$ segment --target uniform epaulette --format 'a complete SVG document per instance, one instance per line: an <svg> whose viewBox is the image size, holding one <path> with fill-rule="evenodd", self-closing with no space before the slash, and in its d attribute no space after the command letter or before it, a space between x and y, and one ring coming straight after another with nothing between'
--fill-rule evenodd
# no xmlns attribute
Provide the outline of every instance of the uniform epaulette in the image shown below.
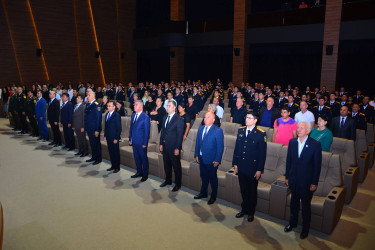
<svg viewBox="0 0 375 250"><path fill-rule="evenodd" d="M246 126L241 126L243 127L239 127L241 128L239 129L246 128Z"/></svg>
<svg viewBox="0 0 375 250"><path fill-rule="evenodd" d="M361 113L358 114L364 116L366 115L362 113Z"/></svg>
<svg viewBox="0 0 375 250"><path fill-rule="evenodd" d="M298 106L300 105L295 103L294 105Z"/></svg>
<svg viewBox="0 0 375 250"><path fill-rule="evenodd" d="M318 108L318 106L313 106L313 108Z"/></svg>
<svg viewBox="0 0 375 250"><path fill-rule="evenodd" d="M99 103L95 101L95 104L98 105L99 105Z"/></svg>
<svg viewBox="0 0 375 250"><path fill-rule="evenodd" d="M328 106L324 106L328 109L330 109L332 108Z"/></svg>
<svg viewBox="0 0 375 250"><path fill-rule="evenodd" d="M257 127L257 128L260 132L264 133L265 131Z"/></svg>

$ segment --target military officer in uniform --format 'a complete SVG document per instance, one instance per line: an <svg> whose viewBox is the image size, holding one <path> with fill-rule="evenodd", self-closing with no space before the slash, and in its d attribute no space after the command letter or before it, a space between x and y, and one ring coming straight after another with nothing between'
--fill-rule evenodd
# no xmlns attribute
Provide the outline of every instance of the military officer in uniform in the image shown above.
<svg viewBox="0 0 375 250"><path fill-rule="evenodd" d="M312 112L314 115L315 119L315 123L317 123L319 117L323 115L324 115L328 118L328 122L329 124L332 118L332 114L331 109L330 107L325 105L325 100L322 98L320 98L318 104L320 105L312 107Z"/></svg>
<svg viewBox="0 0 375 250"><path fill-rule="evenodd" d="M16 111L19 118L21 130L20 134L26 134L28 131L26 117L26 95L24 95L23 91L24 90L20 87L17 88L17 92Z"/></svg>
<svg viewBox="0 0 375 250"><path fill-rule="evenodd" d="M33 94L32 90L28 91L28 97L26 103L26 113L29 120L30 124L32 128L32 136L35 137L39 136L39 131L35 117L35 106L37 101Z"/></svg>
<svg viewBox="0 0 375 250"><path fill-rule="evenodd" d="M100 134L101 130L102 117L102 113L100 104L96 101L95 96L95 92L89 89L87 96L88 102L85 109L85 120L84 124L85 126L85 130L89 138L92 154L92 158L85 162L94 162L93 165L97 165L102 161L101 152Z"/></svg>
<svg viewBox="0 0 375 250"><path fill-rule="evenodd" d="M258 182L264 169L267 147L267 139L266 132L256 127L256 125L258 118L255 112L248 111L246 117L246 126L242 127L238 130L237 138L234 152L232 165L234 166L236 174L237 172L243 202L241 205L242 209L236 216L236 218L240 218L248 214L248 221L253 222L257 201L257 190Z"/></svg>
<svg viewBox="0 0 375 250"><path fill-rule="evenodd" d="M365 130L367 130L367 120L365 114L363 114L360 110L359 104L355 103L352 107L352 111L351 115L348 116L351 117L354 119L356 127L356 129Z"/></svg>
<svg viewBox="0 0 375 250"><path fill-rule="evenodd" d="M15 131L20 130L20 125L19 118L17 114L16 108L17 100L17 95L15 89L12 88L11 92L12 94L9 101L9 105L8 112L11 113L14 122L14 126L13 130Z"/></svg>

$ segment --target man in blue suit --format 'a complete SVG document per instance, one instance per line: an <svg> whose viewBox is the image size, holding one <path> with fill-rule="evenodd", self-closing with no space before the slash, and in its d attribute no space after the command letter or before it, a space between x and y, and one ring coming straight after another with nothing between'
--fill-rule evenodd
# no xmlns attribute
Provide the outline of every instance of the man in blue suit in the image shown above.
<svg viewBox="0 0 375 250"><path fill-rule="evenodd" d="M101 152L100 135L101 129L102 113L100 104L95 100L95 93L91 90L87 90L87 96L88 102L85 108L85 130L89 138L92 154L92 158L85 162L94 162L93 165L101 164L100 163L102 160Z"/></svg>
<svg viewBox="0 0 375 250"><path fill-rule="evenodd" d="M316 191L320 175L322 158L322 151L320 142L316 141L308 136L311 131L311 123L303 122L298 124L297 132L298 138L294 138L289 141L288 151L287 155L285 181L291 190L291 198L290 205L291 213L289 223L284 229L285 232L290 232L293 228L297 226L300 203L302 203L302 209L303 227L300 236L301 239L305 239L308 235L311 218L311 202L314 191Z"/></svg>
<svg viewBox="0 0 375 250"><path fill-rule="evenodd" d="M114 174L120 171L120 162L119 141L122 129L121 124L121 118L118 112L115 112L115 105L113 101L109 101L107 105L108 111L105 120L104 141L107 141L108 149L110 156L111 164L111 168L107 169L108 172L114 170Z"/></svg>
<svg viewBox="0 0 375 250"><path fill-rule="evenodd" d="M47 102L46 101L42 96L43 95L41 91L38 91L37 94L38 99L36 104L35 107L35 119L37 120L39 129L40 129L41 135L39 139L38 140L48 141L48 130L46 120L46 106Z"/></svg>
<svg viewBox="0 0 375 250"><path fill-rule="evenodd" d="M209 205L213 204L216 200L218 186L217 169L221 161L224 148L224 137L222 129L221 129L215 125L213 125L215 120L215 114L211 112L207 112L204 119L205 126L200 126L198 130L196 142L195 152L194 156L196 160L196 162L200 164L200 175L202 180L202 184L201 189L199 194L194 197L194 199L199 199L207 197L207 193L208 185L210 182L212 191L211 196L208 202Z"/></svg>
<svg viewBox="0 0 375 250"><path fill-rule="evenodd" d="M62 98L61 115L61 123L63 127L64 138L65 140L65 145L62 149L68 149L68 151L71 151L75 149L75 144L74 131L72 130L72 126L73 108L74 110L73 105L69 100L69 95L68 93L64 93L61 98Z"/></svg>
<svg viewBox="0 0 375 250"><path fill-rule="evenodd" d="M148 177L149 165L148 161L147 152L148 141L150 132L150 119L148 115L143 111L143 100L136 100L134 103L134 113L132 114L129 135L129 145L133 147L133 153L135 161L137 168L137 173L130 178L135 178L142 177L141 182L147 181Z"/></svg>

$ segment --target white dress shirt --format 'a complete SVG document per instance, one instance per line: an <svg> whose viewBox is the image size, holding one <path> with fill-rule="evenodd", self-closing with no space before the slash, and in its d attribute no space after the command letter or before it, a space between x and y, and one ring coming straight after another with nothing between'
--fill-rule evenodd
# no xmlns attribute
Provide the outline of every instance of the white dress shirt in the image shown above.
<svg viewBox="0 0 375 250"><path fill-rule="evenodd" d="M168 116L165 123L165 128L167 126L167 122L168 122L172 122L171 121L175 113L174 113L170 115L168 115ZM169 117L169 121L168 121L168 117Z"/></svg>
<svg viewBox="0 0 375 250"><path fill-rule="evenodd" d="M301 142L299 137L297 140L298 142L298 157L300 158L301 153L304 147L308 137L307 135L305 139L304 140L304 141Z"/></svg>

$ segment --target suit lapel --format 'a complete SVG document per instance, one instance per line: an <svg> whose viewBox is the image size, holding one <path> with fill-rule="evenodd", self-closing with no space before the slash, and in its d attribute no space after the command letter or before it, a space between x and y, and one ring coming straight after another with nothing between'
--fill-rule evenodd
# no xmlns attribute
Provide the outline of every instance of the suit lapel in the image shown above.
<svg viewBox="0 0 375 250"><path fill-rule="evenodd" d="M202 142L202 143L206 140L207 136L211 134L214 129L214 126L213 128L214 125L211 125L211 127L207 133L206 131L206 134L203 139ZM203 127L202 135L203 137L204 129Z"/></svg>
<svg viewBox="0 0 375 250"><path fill-rule="evenodd" d="M308 152L309 147L310 137L308 137L303 148L299 158L303 158L302 157L306 152L307 150ZM297 151L298 149L298 140L297 142Z"/></svg>

